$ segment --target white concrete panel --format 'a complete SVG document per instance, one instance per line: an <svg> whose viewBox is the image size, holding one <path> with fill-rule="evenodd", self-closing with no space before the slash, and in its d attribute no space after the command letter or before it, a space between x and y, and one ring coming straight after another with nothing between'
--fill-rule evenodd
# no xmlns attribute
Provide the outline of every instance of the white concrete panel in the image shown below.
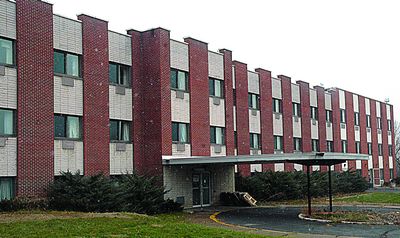
<svg viewBox="0 0 400 238"><path fill-rule="evenodd" d="M177 146L178 148L178 145L174 143L172 145L172 156L182 156L187 157L191 156L191 145L189 144L184 144L185 148L185 150L183 151L178 151Z"/></svg>
<svg viewBox="0 0 400 238"><path fill-rule="evenodd" d="M356 160L356 169L362 169L362 164L361 160Z"/></svg>
<svg viewBox="0 0 400 238"><path fill-rule="evenodd" d="M382 144L382 133L377 133L378 137L378 143L381 144Z"/></svg>
<svg viewBox="0 0 400 238"><path fill-rule="evenodd" d="M71 171L69 172L75 173L79 171L82 176L83 174L83 141L71 141L74 145L74 149L63 149L62 145L63 141L61 140L54 140L54 175L56 176L61 174L61 172L66 172Z"/></svg>
<svg viewBox="0 0 400 238"><path fill-rule="evenodd" d="M126 150L124 151L118 151L116 150L117 146L117 143L110 143L110 175L114 175L131 174L133 173L133 144L126 144Z"/></svg>
<svg viewBox="0 0 400 238"><path fill-rule="evenodd" d="M388 144L391 145L392 143L392 136L390 135L388 135Z"/></svg>
<svg viewBox="0 0 400 238"><path fill-rule="evenodd" d="M261 153L262 155L261 150L255 150L251 149L250 151L250 155L261 155Z"/></svg>
<svg viewBox="0 0 400 238"><path fill-rule="evenodd" d="M253 110L249 109L249 129L250 133L259 133L260 135L261 131L260 115L260 111L258 110L256 110L256 116L252 115L252 111Z"/></svg>
<svg viewBox="0 0 400 238"><path fill-rule="evenodd" d="M112 31L108 31L109 49L109 61L125 65L127 65L131 66L132 64L132 50L131 43L132 41L130 36L118 33Z"/></svg>
<svg viewBox="0 0 400 238"><path fill-rule="evenodd" d="M315 122L313 125L313 120L312 118L310 122L311 126L311 139L317 139L319 138L318 131L319 133L318 128L318 123L320 122L316 121Z"/></svg>
<svg viewBox="0 0 400 238"><path fill-rule="evenodd" d="M6 143L5 147L0 147L0 177L5 176L16 176L17 174L17 138L6 138Z"/></svg>
<svg viewBox="0 0 400 238"><path fill-rule="evenodd" d="M358 112L360 111L359 108L359 99L358 95L354 94L353 95L353 106L354 112Z"/></svg>
<svg viewBox="0 0 400 238"><path fill-rule="evenodd" d="M171 91L171 117L172 121L190 123L190 97L189 93L184 93L184 97L183 99L179 98L176 97L176 91L172 90Z"/></svg>
<svg viewBox="0 0 400 238"><path fill-rule="evenodd" d="M393 157L389 156L388 160L389 164L389 169L393 169Z"/></svg>
<svg viewBox="0 0 400 238"><path fill-rule="evenodd" d="M372 142L372 139L371 132L367 132L367 142L370 143Z"/></svg>
<svg viewBox="0 0 400 238"><path fill-rule="evenodd" d="M301 118L299 117L297 117L297 119L294 117L292 118L293 122L293 137L301 138L302 137L301 128Z"/></svg>
<svg viewBox="0 0 400 238"><path fill-rule="evenodd" d="M302 171L303 170L303 166L299 164L294 164L294 169L297 171Z"/></svg>
<svg viewBox="0 0 400 238"><path fill-rule="evenodd" d="M300 103L300 92L299 85L297 84L293 84L292 82L291 86L292 98L292 102Z"/></svg>
<svg viewBox="0 0 400 238"><path fill-rule="evenodd" d="M320 171L320 166L318 165L313 165L312 167L312 171Z"/></svg>
<svg viewBox="0 0 400 238"><path fill-rule="evenodd" d="M383 157L382 156L378 156L378 159L379 169L383 169L384 168L383 165Z"/></svg>
<svg viewBox="0 0 400 238"><path fill-rule="evenodd" d="M189 72L189 61L188 44L183 42L179 42L174 40L170 40L170 60L171 68L173 68Z"/></svg>
<svg viewBox="0 0 400 238"><path fill-rule="evenodd" d="M347 140L347 133L346 128L342 128L342 126L340 130L341 136L341 140Z"/></svg>
<svg viewBox="0 0 400 238"><path fill-rule="evenodd" d="M360 141L360 130L355 130L355 141Z"/></svg>
<svg viewBox="0 0 400 238"><path fill-rule="evenodd" d="M281 80L274 78L272 78L272 96L273 98L282 99L282 93L281 84Z"/></svg>
<svg viewBox="0 0 400 238"><path fill-rule="evenodd" d="M221 149L219 153L216 152L216 147L215 145L211 145L210 148L210 156L226 156L226 146L224 146L224 145L220 147Z"/></svg>
<svg viewBox="0 0 400 238"><path fill-rule="evenodd" d="M211 96L209 99L209 107L210 121L210 125L213 126L225 127L225 103L224 99L220 99L220 103L219 105L215 105L213 101L214 100Z"/></svg>
<svg viewBox="0 0 400 238"><path fill-rule="evenodd" d="M373 161L372 156L369 156L368 161L368 169L372 169L373 167Z"/></svg>
<svg viewBox="0 0 400 238"><path fill-rule="evenodd" d="M15 68L5 67L5 76L0 76L0 108L7 108L16 109L17 107L17 72Z"/></svg>
<svg viewBox="0 0 400 238"><path fill-rule="evenodd" d="M347 171L348 169L348 162L344 162L346 163L342 163L342 169L343 171Z"/></svg>
<svg viewBox="0 0 400 238"><path fill-rule="evenodd" d="M367 98L365 98L365 103L366 115L370 115L370 100Z"/></svg>
<svg viewBox="0 0 400 238"><path fill-rule="evenodd" d="M387 104L386 105L386 116L389 121L391 118L391 106Z"/></svg>
<svg viewBox="0 0 400 238"><path fill-rule="evenodd" d="M260 94L260 92L259 85L260 85L259 81L259 77L258 73L253 72L249 71L248 72L248 92L256 94Z"/></svg>
<svg viewBox="0 0 400 238"><path fill-rule="evenodd" d="M283 121L282 114L280 114L280 118L278 120L275 116L277 115L275 113L273 116L274 120L273 118L273 133L274 135L278 135L283 136Z"/></svg>
<svg viewBox="0 0 400 238"><path fill-rule="evenodd" d="M251 164L250 167L251 172L262 172L262 164Z"/></svg>
<svg viewBox="0 0 400 238"><path fill-rule="evenodd" d="M332 98L330 93L325 93L325 109L330 110L332 110Z"/></svg>
<svg viewBox="0 0 400 238"><path fill-rule="evenodd" d="M333 130L332 126L330 126L326 125L326 140L333 141Z"/></svg>
<svg viewBox="0 0 400 238"><path fill-rule="evenodd" d="M74 115L78 115L83 116L83 81L80 79L72 79L74 82L74 87L62 85L62 77L54 76L54 112L56 113Z"/></svg>
<svg viewBox="0 0 400 238"><path fill-rule="evenodd" d="M343 90L339 90L339 103L340 109L346 109L345 100L345 92Z"/></svg>
<svg viewBox="0 0 400 238"><path fill-rule="evenodd" d="M236 106L234 106L233 109L233 119L234 127L234 131L237 131L236 122Z"/></svg>
<svg viewBox="0 0 400 238"><path fill-rule="evenodd" d="M377 117L381 117L381 106L380 102L376 101L376 115Z"/></svg>
<svg viewBox="0 0 400 238"><path fill-rule="evenodd" d="M236 87L235 74L235 66L232 66L232 75L233 89L237 88Z"/></svg>
<svg viewBox="0 0 400 238"><path fill-rule="evenodd" d="M0 0L0 36L7 37L7 38L16 39L16 4L13 2L5 0Z"/></svg>
<svg viewBox="0 0 400 238"><path fill-rule="evenodd" d="M315 89L309 89L310 102L310 106L314 107L318 107L317 94L317 93Z"/></svg>
<svg viewBox="0 0 400 238"><path fill-rule="evenodd" d="M112 85L109 85L109 115L111 119L115 119L128 121L132 121L132 89L130 88L125 88L125 95L121 95L116 93L116 86Z"/></svg>
<svg viewBox="0 0 400 238"><path fill-rule="evenodd" d="M284 170L284 163L275 163L274 166L274 171L277 172L283 172Z"/></svg>
<svg viewBox="0 0 400 238"><path fill-rule="evenodd" d="M208 54L208 63L209 77L224 80L224 62L223 55L219 53L209 51Z"/></svg>
<svg viewBox="0 0 400 238"><path fill-rule="evenodd" d="M53 40L54 48L60 50L69 52L77 54L82 54L82 26L81 22L60 16L56 15L53 15Z"/></svg>

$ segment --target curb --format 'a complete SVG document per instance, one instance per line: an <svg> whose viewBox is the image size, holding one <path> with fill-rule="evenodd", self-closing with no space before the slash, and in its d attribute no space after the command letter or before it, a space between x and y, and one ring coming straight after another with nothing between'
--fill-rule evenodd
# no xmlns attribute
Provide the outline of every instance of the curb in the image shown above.
<svg viewBox="0 0 400 238"><path fill-rule="evenodd" d="M366 225L394 225L394 223L390 223L376 222L365 222L347 221L341 221L337 223L345 224L349 224ZM300 213L297 218L308 221L312 221L324 223L335 223L331 220L324 219L310 218L308 217L304 214Z"/></svg>

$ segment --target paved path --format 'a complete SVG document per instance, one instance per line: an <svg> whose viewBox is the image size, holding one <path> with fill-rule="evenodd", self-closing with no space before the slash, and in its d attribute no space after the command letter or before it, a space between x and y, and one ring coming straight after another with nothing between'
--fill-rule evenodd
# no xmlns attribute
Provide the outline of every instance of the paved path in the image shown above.
<svg viewBox="0 0 400 238"><path fill-rule="evenodd" d="M298 218L298 214L306 208L302 207L261 207L259 208L246 208L233 210L220 213L217 217L217 219L225 223L254 228L271 230L289 232L315 234L321 234L346 237L375 237L400 238L400 226L392 225L366 225L344 224L328 224L317 222L306 221ZM386 208L380 208L376 207L370 208L350 206L336 206L335 209L348 210L373 210L378 212L391 211L400 211L400 209Z"/></svg>

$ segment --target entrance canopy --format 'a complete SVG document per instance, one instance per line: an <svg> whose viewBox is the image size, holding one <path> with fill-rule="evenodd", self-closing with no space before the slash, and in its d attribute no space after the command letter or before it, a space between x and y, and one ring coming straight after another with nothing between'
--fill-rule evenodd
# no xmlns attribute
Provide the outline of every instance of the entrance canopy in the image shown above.
<svg viewBox="0 0 400 238"><path fill-rule="evenodd" d="M279 163L287 162L290 163L294 163L304 165L331 165L340 164L350 160L368 160L369 156L364 154L339 153L327 152L314 152L310 153L285 153L273 154L251 155L223 156L217 156L213 157L207 156L193 156L189 157L167 156L163 156L162 165L191 165L214 164L256 164Z"/></svg>

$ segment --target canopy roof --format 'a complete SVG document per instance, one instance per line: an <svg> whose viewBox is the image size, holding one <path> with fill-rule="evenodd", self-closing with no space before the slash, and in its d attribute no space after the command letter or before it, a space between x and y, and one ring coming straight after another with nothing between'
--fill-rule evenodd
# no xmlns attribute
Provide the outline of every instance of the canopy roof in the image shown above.
<svg viewBox="0 0 400 238"><path fill-rule="evenodd" d="M214 164L240 164L244 163L255 164L280 163L286 162L304 165L331 165L340 164L350 160L368 160L369 156L365 154L337 153L329 152L314 152L310 153L282 153L272 154L250 155L224 156L216 156L212 157L208 156L192 156L188 157L176 156L163 156L162 161L163 165L191 165Z"/></svg>

